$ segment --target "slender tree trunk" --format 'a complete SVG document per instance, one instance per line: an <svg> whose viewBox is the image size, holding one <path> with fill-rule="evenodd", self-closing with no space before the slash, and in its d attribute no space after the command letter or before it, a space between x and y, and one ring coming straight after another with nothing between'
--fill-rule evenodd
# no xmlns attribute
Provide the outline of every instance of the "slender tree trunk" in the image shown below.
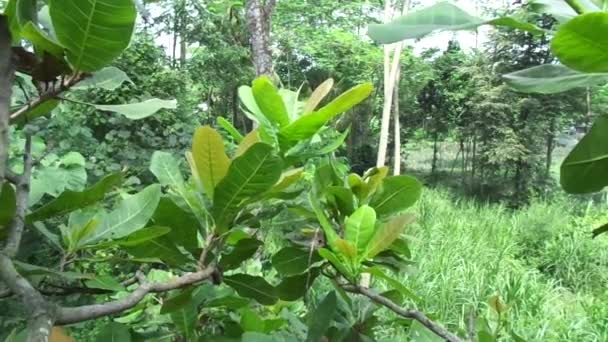
<svg viewBox="0 0 608 342"><path fill-rule="evenodd" d="M394 118L394 164L393 171L394 175L399 175L401 172L401 145L399 107L399 99L400 67L398 67L397 77L394 86L393 106Z"/></svg>
<svg viewBox="0 0 608 342"><path fill-rule="evenodd" d="M175 68L177 64L177 44L179 33L179 25L178 12L176 7L174 10L174 16L175 14L174 21L173 37L172 44L172 67Z"/></svg>
<svg viewBox="0 0 608 342"><path fill-rule="evenodd" d="M0 187L3 183L5 178L6 165L8 157L9 139L9 123L10 113L11 93L14 74L14 70L11 61L11 39L8 27L8 22L6 17L0 15Z"/></svg>
<svg viewBox="0 0 608 342"><path fill-rule="evenodd" d="M246 0L245 6L247 23L250 35L250 41L254 67L255 67L256 76L266 75L273 78L273 65L270 41L271 17L276 5L276 0L268 0L264 2L263 0Z"/></svg>
<svg viewBox="0 0 608 342"><path fill-rule="evenodd" d="M546 173L546 176L549 177L553 160L552 157L553 152L555 145L555 138L556 120L554 116L551 120L549 129L549 133L547 137L546 165L545 169Z"/></svg>
<svg viewBox="0 0 608 342"><path fill-rule="evenodd" d="M384 93L385 97L384 102L381 123L381 128L377 159L377 167L385 166L386 162L388 145L390 118L392 103L393 91L397 77L397 73L399 68L399 63L403 45L403 42L398 42L394 46L386 45L384 47L384 60L385 74ZM390 18L391 6L388 0L385 2L385 22L389 22ZM403 6L402 15L407 13L410 5L410 0L405 0ZM391 52L394 51L394 53L391 60Z"/></svg>
<svg viewBox="0 0 608 342"><path fill-rule="evenodd" d="M587 132L589 131L592 125L593 121L592 105L591 96L591 91L590 87L586 87L586 94L587 116L586 120L587 122L586 127L585 127Z"/></svg>
<svg viewBox="0 0 608 342"><path fill-rule="evenodd" d="M437 130L434 131L433 140L433 152L432 165L431 174L435 180L436 176L437 169L438 155L438 134Z"/></svg>

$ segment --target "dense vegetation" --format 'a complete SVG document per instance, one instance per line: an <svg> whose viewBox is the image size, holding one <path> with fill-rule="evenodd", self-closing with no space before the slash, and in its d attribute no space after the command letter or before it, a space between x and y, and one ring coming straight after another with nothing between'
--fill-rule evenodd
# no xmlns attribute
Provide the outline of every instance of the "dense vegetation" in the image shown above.
<svg viewBox="0 0 608 342"><path fill-rule="evenodd" d="M505 341L607 341L606 291L608 198L602 188L608 185L608 121L604 113L608 105L607 0L533 0L499 6L490 1L475 1L475 16L448 2L418 4L412 1L256 0L0 0L0 185L0 340L13 341ZM471 32L443 39L437 31L460 32Z"/></svg>

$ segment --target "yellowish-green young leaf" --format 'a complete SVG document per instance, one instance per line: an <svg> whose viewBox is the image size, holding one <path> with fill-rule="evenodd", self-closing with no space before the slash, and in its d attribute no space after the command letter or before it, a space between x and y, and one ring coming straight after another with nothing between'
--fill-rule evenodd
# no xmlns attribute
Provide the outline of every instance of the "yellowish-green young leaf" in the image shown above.
<svg viewBox="0 0 608 342"><path fill-rule="evenodd" d="M204 188L202 182L200 178L197 170L195 161L191 151L186 151L185 154L186 159L190 168L192 176L192 179L198 191L203 192L204 192Z"/></svg>
<svg viewBox="0 0 608 342"><path fill-rule="evenodd" d="M331 263L338 271L349 279L353 277L352 272L350 272L346 265L331 251L327 249L321 247L318 251L319 255Z"/></svg>
<svg viewBox="0 0 608 342"><path fill-rule="evenodd" d="M353 173L348 175L347 180L348 185L352 191L358 198L360 200L364 200L368 191L368 186L358 174Z"/></svg>
<svg viewBox="0 0 608 342"><path fill-rule="evenodd" d="M380 186L388 174L389 170L388 166L384 166L379 168L374 168L367 172L364 178L366 180L367 184L366 190L364 196L365 197L373 195Z"/></svg>
<svg viewBox="0 0 608 342"><path fill-rule="evenodd" d="M414 177L403 175L386 177L383 181L381 189L374 194L371 199L369 205L374 208L379 219L384 219L402 212L416 203L421 196L422 188L422 184Z"/></svg>
<svg viewBox="0 0 608 342"><path fill-rule="evenodd" d="M309 138L315 134L326 124L335 117L349 110L366 99L373 92L373 87L371 83L366 83L354 87L341 95L325 106L317 111L308 115L305 115L281 129L280 134L286 139L292 141L297 141Z"/></svg>
<svg viewBox="0 0 608 342"><path fill-rule="evenodd" d="M289 170L283 173L280 178L276 185L272 188L271 192L279 192L284 190L288 188L292 185L296 183L302 178L303 172L303 168L297 168L295 169Z"/></svg>
<svg viewBox="0 0 608 342"><path fill-rule="evenodd" d="M209 198L213 198L214 194L214 190L217 185L226 175L231 162L226 154L223 140L220 134L214 129L209 126L205 126L197 129L194 134L192 150L192 155L195 162L197 173Z"/></svg>
<svg viewBox="0 0 608 342"><path fill-rule="evenodd" d="M505 303L503 303L499 295L495 295L491 297L490 298L488 302L489 306L498 314L503 314L507 312L509 308Z"/></svg>
<svg viewBox="0 0 608 342"><path fill-rule="evenodd" d="M309 202L325 235L326 240L328 244L332 249L336 248L335 244L339 237L332 225L323 211L317 199L313 197L312 192L309 192Z"/></svg>
<svg viewBox="0 0 608 342"><path fill-rule="evenodd" d="M337 251L347 259L353 261L356 259L357 255L357 249L354 244L346 240L340 238L336 240L335 245L337 249Z"/></svg>
<svg viewBox="0 0 608 342"><path fill-rule="evenodd" d="M258 129L254 129L248 134L244 137L238 146L236 151L235 153L235 157L239 157L241 155L245 152L253 145L256 143L261 142L261 141Z"/></svg>
<svg viewBox="0 0 608 342"><path fill-rule="evenodd" d="M270 122L279 126L279 127L283 127L289 124L289 116L282 98L279 94L277 89L271 80L266 75L253 80L252 89L253 95L259 108L264 115Z"/></svg>
<svg viewBox="0 0 608 342"><path fill-rule="evenodd" d="M406 227L415 221L415 216L412 214L406 214L393 218L388 222L379 224L373 236L369 242L365 256L366 259L370 259L374 257L391 246L395 240L397 240L404 231Z"/></svg>
<svg viewBox="0 0 608 342"><path fill-rule="evenodd" d="M376 222L376 214L373 208L366 205L363 205L357 209L354 213L345 220L345 232L344 239L355 247L358 255L362 255L366 249L367 246L374 233L374 229Z"/></svg>
<svg viewBox="0 0 608 342"><path fill-rule="evenodd" d="M303 113L304 115L312 113L326 96L328 95L332 88L334 84L334 80L330 78L325 81L320 85L316 88L310 97L307 101L304 108Z"/></svg>
<svg viewBox="0 0 608 342"><path fill-rule="evenodd" d="M235 141L236 143L240 143L243 139L243 137L240 133L229 121L222 117L218 117L217 120L218 125L228 132L232 137Z"/></svg>

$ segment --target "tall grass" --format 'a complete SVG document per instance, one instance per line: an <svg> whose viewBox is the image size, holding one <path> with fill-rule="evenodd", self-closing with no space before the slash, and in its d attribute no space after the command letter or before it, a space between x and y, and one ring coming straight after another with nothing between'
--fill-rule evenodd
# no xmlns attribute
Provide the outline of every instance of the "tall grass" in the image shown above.
<svg viewBox="0 0 608 342"><path fill-rule="evenodd" d="M474 202L455 199L447 191L427 190L417 208L419 220L409 231L412 253L417 265L403 277L403 282L422 298L422 302L409 305L415 305L454 331L467 332L471 317L492 318L487 302L492 295L499 295L510 307L506 318L511 329L528 341L608 341L608 294L605 288L608 278L608 237L592 240L589 231L599 222L608 222L605 208L579 210L565 200L550 202L534 202L528 207L515 212L498 205L481 205ZM400 334L402 329L379 332L387 340L409 340ZM511 338L504 336L505 342Z"/></svg>

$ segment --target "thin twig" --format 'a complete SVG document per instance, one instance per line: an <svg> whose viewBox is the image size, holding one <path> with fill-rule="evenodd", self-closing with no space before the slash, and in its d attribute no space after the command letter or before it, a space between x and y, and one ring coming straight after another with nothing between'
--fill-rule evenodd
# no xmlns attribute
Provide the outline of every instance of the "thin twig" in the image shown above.
<svg viewBox="0 0 608 342"><path fill-rule="evenodd" d="M366 288L356 285L343 285L344 290L349 292L356 293L363 295L375 302L389 309L402 317L415 320L419 322L438 336L450 342L462 342L462 340L457 336L451 333L437 323L433 321L421 312L411 309L404 309L387 298L380 295Z"/></svg>

